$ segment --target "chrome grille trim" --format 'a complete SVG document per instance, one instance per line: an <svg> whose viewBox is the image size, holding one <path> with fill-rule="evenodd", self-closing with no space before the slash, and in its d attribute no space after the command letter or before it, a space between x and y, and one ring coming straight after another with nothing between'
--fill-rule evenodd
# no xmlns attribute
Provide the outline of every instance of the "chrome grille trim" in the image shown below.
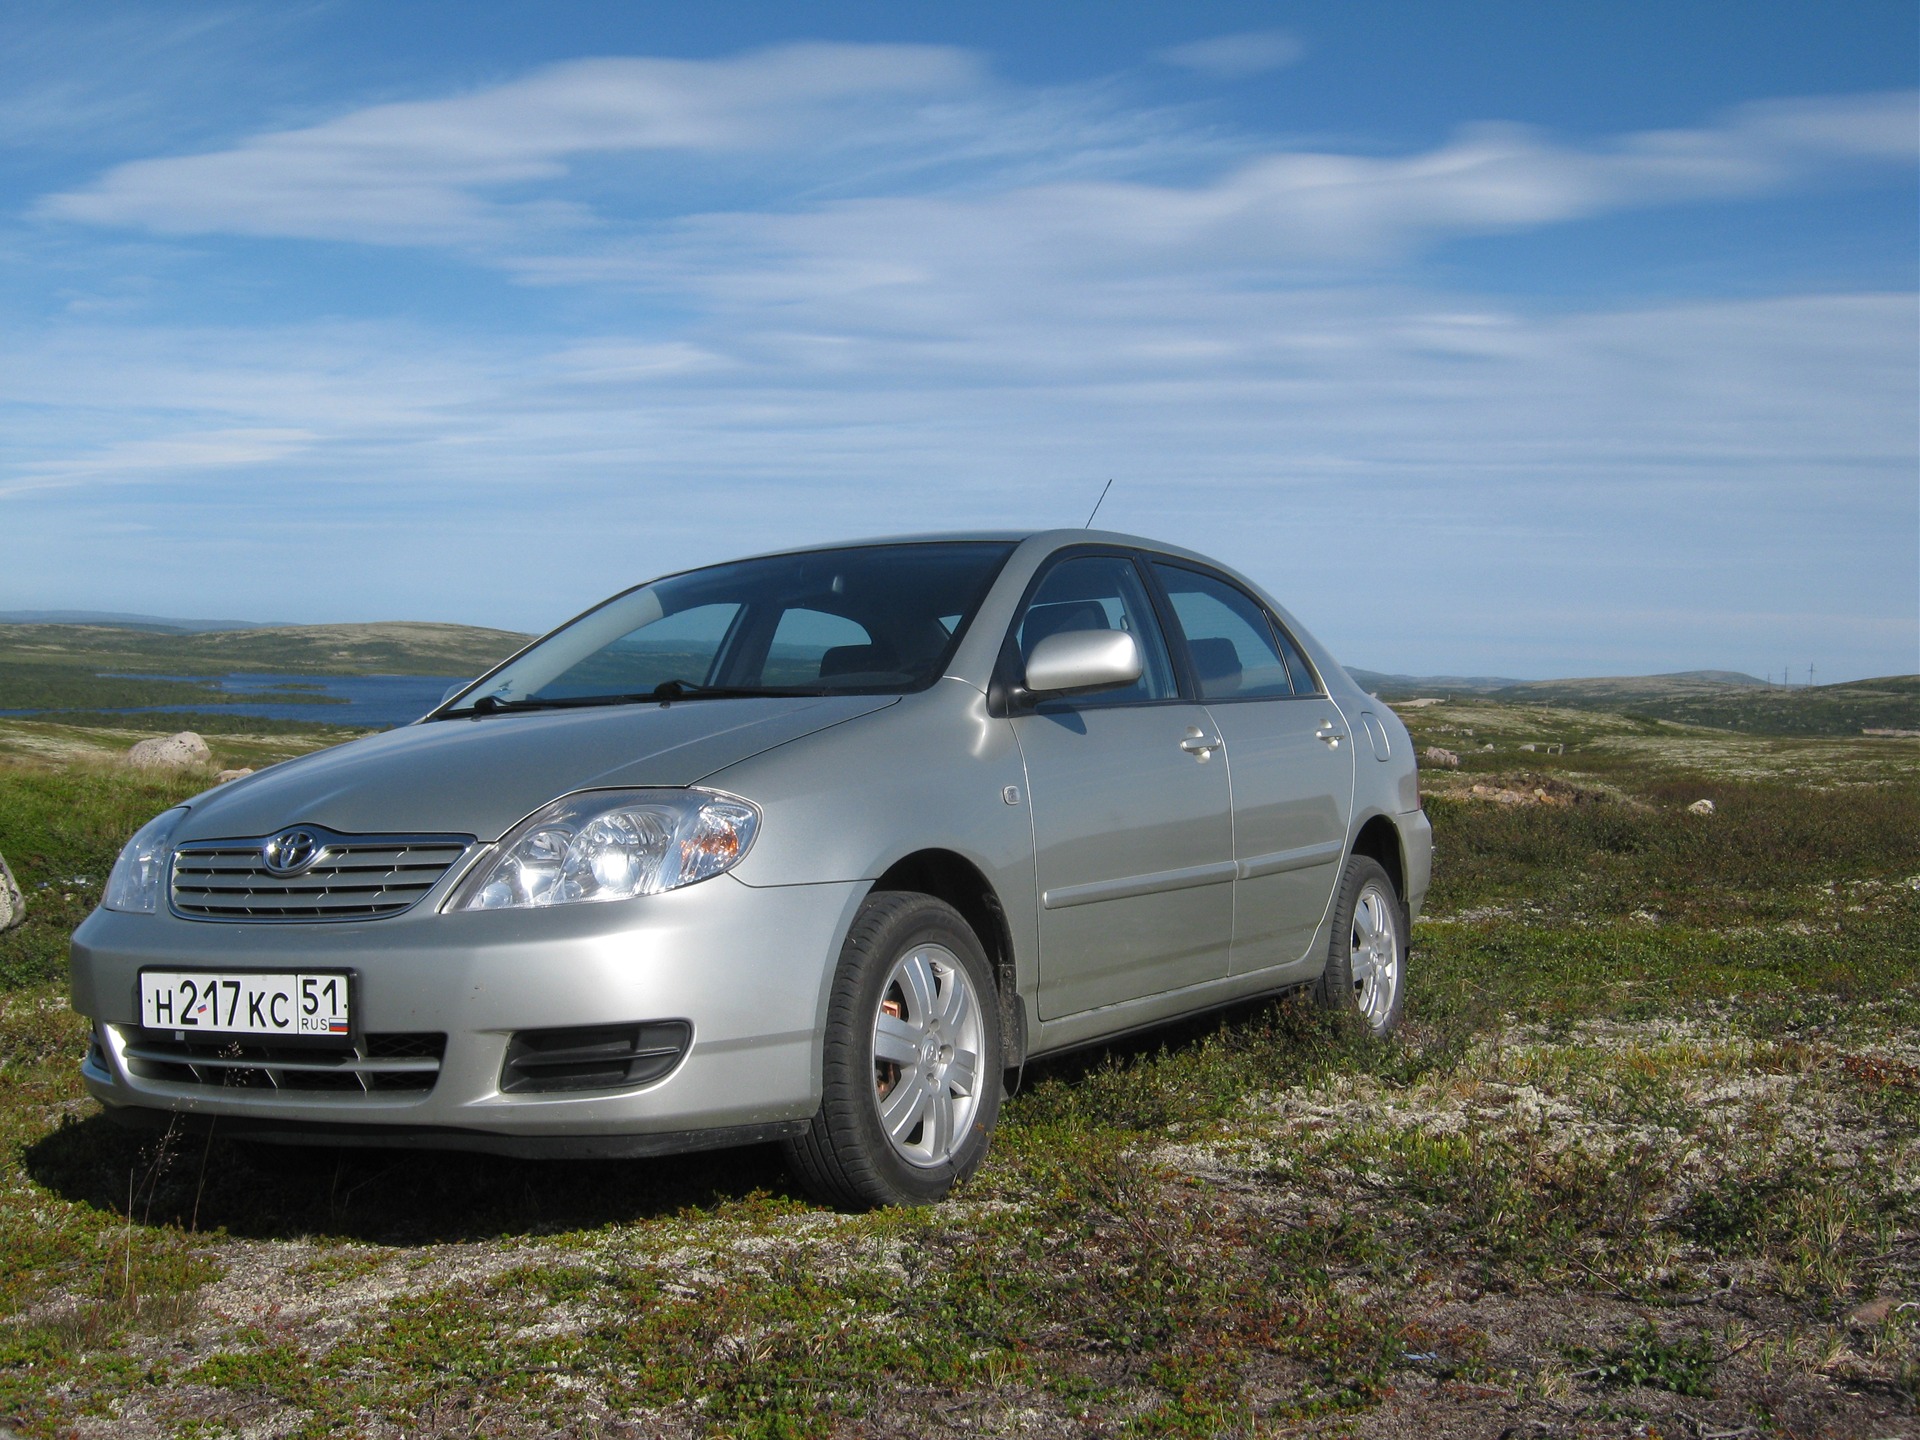
<svg viewBox="0 0 1920 1440"><path fill-rule="evenodd" d="M350 1096L431 1092L438 1080L446 1043L445 1033L368 1033L352 1049L334 1050L277 1045L254 1037L206 1042L165 1040L133 1027L116 1027L121 1032L121 1059L134 1078L180 1085L277 1091L321 1091Z"/></svg>
<svg viewBox="0 0 1920 1440"><path fill-rule="evenodd" d="M185 919L258 923L363 920L402 914L426 896L474 847L474 837L458 835L341 835L316 826L302 826L324 842L322 859L298 875L282 878L267 870L262 851L269 837L192 841L177 846L171 862L169 904L173 914Z"/></svg>

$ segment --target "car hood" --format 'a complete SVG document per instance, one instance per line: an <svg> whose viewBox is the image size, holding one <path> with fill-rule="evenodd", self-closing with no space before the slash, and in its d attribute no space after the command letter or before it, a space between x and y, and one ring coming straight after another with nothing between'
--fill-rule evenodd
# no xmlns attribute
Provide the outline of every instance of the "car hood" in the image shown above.
<svg viewBox="0 0 1920 1440"><path fill-rule="evenodd" d="M898 702L892 695L715 699L482 717L409 725L289 761L199 796L175 837L179 840L264 836L291 824L313 824L348 834L463 834L494 840L538 807L562 794L590 788L687 785L763 751Z"/></svg>

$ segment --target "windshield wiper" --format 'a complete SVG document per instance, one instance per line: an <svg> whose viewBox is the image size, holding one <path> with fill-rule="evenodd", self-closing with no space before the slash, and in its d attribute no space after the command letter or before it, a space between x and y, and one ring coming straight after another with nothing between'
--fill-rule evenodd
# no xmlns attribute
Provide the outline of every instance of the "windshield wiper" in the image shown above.
<svg viewBox="0 0 1920 1440"><path fill-rule="evenodd" d="M663 703L684 699L784 696L809 693L790 689L712 686L675 678L661 683L649 691L600 695L505 700L493 695L482 696L469 707L442 712L438 718L479 718L487 715L570 708L585 708L656 702Z"/></svg>
<svg viewBox="0 0 1920 1440"><path fill-rule="evenodd" d="M672 700L694 698L730 698L779 696L807 693L788 688L716 686L674 678L658 684L645 698L665 703Z"/></svg>

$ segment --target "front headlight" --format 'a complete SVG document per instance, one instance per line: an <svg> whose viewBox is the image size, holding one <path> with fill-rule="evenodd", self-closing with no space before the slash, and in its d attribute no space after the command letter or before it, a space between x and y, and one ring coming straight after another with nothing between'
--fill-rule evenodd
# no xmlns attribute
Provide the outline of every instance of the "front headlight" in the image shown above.
<svg viewBox="0 0 1920 1440"><path fill-rule="evenodd" d="M498 855L463 885L453 910L485 910L618 900L661 893L724 873L744 858L757 830L760 815L751 803L699 790L621 790L583 793L555 801L523 822L500 842Z"/></svg>
<svg viewBox="0 0 1920 1440"><path fill-rule="evenodd" d="M103 908L124 913L150 914L155 912L165 883L171 851L171 836L189 812L184 806L163 813L138 830L122 849L110 873L101 901Z"/></svg>

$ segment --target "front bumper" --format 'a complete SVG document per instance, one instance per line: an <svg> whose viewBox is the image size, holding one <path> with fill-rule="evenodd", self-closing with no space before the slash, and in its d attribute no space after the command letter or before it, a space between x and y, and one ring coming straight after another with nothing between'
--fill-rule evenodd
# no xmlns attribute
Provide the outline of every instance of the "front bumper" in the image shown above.
<svg viewBox="0 0 1920 1440"><path fill-rule="evenodd" d="M546 910L440 914L425 905L402 916L368 921L269 925L219 923L96 911L76 932L72 947L74 1007L95 1021L94 1043L81 1070L88 1090L119 1118L137 1123L168 1114L214 1123L221 1134L331 1143L408 1144L523 1154L632 1155L753 1141L790 1131L813 1114L820 1101L820 1036L835 959L866 888L857 882L759 889L727 876L659 896ZM438 1071L424 1090L313 1090L188 1082L129 1056L139 1042L138 973L144 967L355 972L355 1030L366 1035L445 1035ZM672 1072L637 1089L504 1093L502 1070L515 1032L671 1020L690 1022L692 1041Z"/></svg>

